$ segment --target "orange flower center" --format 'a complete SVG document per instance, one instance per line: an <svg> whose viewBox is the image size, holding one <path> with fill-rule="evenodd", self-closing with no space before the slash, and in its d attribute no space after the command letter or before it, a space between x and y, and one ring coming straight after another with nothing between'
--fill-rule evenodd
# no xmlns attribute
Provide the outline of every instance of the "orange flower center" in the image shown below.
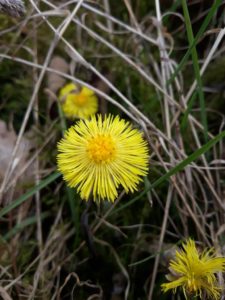
<svg viewBox="0 0 225 300"><path fill-rule="evenodd" d="M88 143L87 150L89 157L92 160L96 163L108 162L112 160L115 156L116 151L114 142L110 136L100 135L97 136L92 138L91 138Z"/></svg>
<svg viewBox="0 0 225 300"><path fill-rule="evenodd" d="M82 107L85 105L86 105L87 101L88 101L88 97L85 95L81 93L79 94L74 95L74 102L77 106Z"/></svg>

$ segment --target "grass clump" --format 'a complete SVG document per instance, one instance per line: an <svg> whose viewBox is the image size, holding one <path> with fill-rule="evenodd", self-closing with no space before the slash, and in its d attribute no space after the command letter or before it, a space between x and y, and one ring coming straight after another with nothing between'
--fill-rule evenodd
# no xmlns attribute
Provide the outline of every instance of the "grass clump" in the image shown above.
<svg viewBox="0 0 225 300"><path fill-rule="evenodd" d="M215 298L223 297L223 289L215 273L224 269L219 267L212 273L213 283L208 289L192 278L173 294L162 292L161 285L166 289L172 283L183 279L182 274L170 274L167 282L165 276L169 273L168 269L181 254L182 245L194 242L185 255L211 258L206 249L214 249L214 258L225 256L223 235L224 213L224 98L223 17L224 4L219 0L213 2L199 1L192 3L185 1L122 1L120 5L106 0L95 3L80 1L72 3L26 2L26 13L20 20L1 14L0 19L0 110L0 213L1 293L5 293L5 299L120 299L184 299L183 290L188 299L195 295L197 299L207 299L207 292L212 291ZM88 102L90 94L98 103L98 115L86 121L84 116L70 111L70 119L65 112L65 102L68 97L67 92L59 94L61 89L71 83L70 97L79 107ZM58 141L64 140L60 158L60 170L66 170L66 178L72 188L67 187L57 167ZM118 161L118 152L122 158Z"/></svg>

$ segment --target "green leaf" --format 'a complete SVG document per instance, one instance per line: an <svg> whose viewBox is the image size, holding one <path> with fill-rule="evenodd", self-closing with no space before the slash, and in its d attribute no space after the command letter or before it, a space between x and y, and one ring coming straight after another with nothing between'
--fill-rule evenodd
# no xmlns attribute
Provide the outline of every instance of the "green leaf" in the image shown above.
<svg viewBox="0 0 225 300"><path fill-rule="evenodd" d="M7 240L11 238L20 231L24 229L26 227L37 223L37 216L35 216L27 218L15 226L9 231L7 233L3 238L5 240ZM50 214L47 212L40 214L40 216L41 220L46 219Z"/></svg>
<svg viewBox="0 0 225 300"><path fill-rule="evenodd" d="M204 135L205 141L206 143L208 139L207 134L208 129L207 128L207 119L205 107L205 102L204 95L202 87L202 82L200 73L200 69L198 60L198 56L196 48L194 44L191 51L193 64L195 76L197 83L197 91L199 96L200 104L201 120L204 130ZM194 37L190 18L187 4L186 0L182 0L182 4L184 15L187 32L189 44L190 48L193 45L194 41ZM192 108L188 107L188 111L192 110L190 109Z"/></svg>
<svg viewBox="0 0 225 300"><path fill-rule="evenodd" d="M29 198L34 195L37 191L39 191L61 176L61 174L57 172L55 172L47 177L47 178L43 180L36 186L32 188L24 194L14 201L7 206L3 208L0 212L0 218L24 202Z"/></svg>
<svg viewBox="0 0 225 300"><path fill-rule="evenodd" d="M177 68L174 72L171 77L168 81L167 84L168 86L173 82L175 78L183 68L189 57L192 51L193 47L195 47L205 31L208 25L211 20L215 15L216 11L221 4L222 2L222 0L216 0L213 4L203 22L191 45L182 59Z"/></svg>

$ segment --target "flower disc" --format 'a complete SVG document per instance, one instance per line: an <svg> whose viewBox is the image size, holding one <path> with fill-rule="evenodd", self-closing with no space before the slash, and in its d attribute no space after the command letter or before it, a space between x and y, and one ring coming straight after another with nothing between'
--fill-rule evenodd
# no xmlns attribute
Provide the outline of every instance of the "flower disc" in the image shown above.
<svg viewBox="0 0 225 300"><path fill-rule="evenodd" d="M137 184L141 181L141 177L147 174L149 157L148 152L147 143L143 140L141 132L131 127L130 123L118 117L108 116L103 119L100 115L96 118L94 115L90 120L80 120L66 132L64 137L58 144L58 149L59 153L57 157L58 167L59 170L70 187L77 187L82 199L88 200L92 194L95 200L105 199L114 201L118 194L117 190L121 184L127 193L129 191L134 192L137 188Z"/></svg>

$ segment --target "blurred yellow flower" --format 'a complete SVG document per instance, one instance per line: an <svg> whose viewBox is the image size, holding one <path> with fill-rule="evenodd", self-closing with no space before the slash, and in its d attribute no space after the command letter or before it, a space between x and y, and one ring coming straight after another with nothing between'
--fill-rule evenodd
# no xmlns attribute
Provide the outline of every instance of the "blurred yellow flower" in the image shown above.
<svg viewBox="0 0 225 300"><path fill-rule="evenodd" d="M197 251L195 243L191 238L186 243L182 245L183 250L176 251L175 259L170 262L170 266L169 268L171 272L166 278L171 282L162 284L162 290L166 292L171 289L176 292L177 287L182 287L186 300L188 295L198 296L202 299L204 294L210 299L218 300L220 298L221 288L218 283L215 273L222 271L225 271L225 257L216 257L215 251L212 249L206 250L200 253Z"/></svg>
<svg viewBox="0 0 225 300"><path fill-rule="evenodd" d="M92 116L90 120L80 120L66 132L64 137L58 144L58 150L57 161L59 170L70 187L76 187L82 199L88 200L91 195L93 195L94 201L104 199L114 201L118 194L117 190L120 185L124 188L126 192L137 190L137 184L141 181L141 177L147 174L149 157L147 143L143 140L141 132L131 127L130 123L118 117L114 117L110 115L103 118L99 114L97 117Z"/></svg>
<svg viewBox="0 0 225 300"><path fill-rule="evenodd" d="M59 99L62 107L62 109L66 117L70 119L81 118L83 119L88 118L96 113L98 109L98 101L96 96L92 90L86 87L85 86L81 87L78 86L73 83L66 84L60 91L59 95Z"/></svg>

